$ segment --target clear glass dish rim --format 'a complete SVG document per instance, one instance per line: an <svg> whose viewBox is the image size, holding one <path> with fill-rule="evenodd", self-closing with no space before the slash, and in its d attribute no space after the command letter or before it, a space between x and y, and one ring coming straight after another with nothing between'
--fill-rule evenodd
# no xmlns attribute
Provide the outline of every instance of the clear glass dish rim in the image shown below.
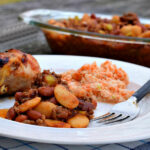
<svg viewBox="0 0 150 150"><path fill-rule="evenodd" d="M37 19L35 19L31 17L28 18L28 22L26 22L27 18L26 18L22 15L29 13L27 12L31 12L30 14L30 16L33 11L33 16L35 15L34 11L41 10L51 11L57 12L61 13L63 16L63 13L69 13L69 11L67 12L62 11L58 10L44 9L36 9L34 10L28 11L19 15L19 19L23 20L25 23L33 25L39 27L43 29L51 30L57 32L65 33L78 36L81 36L92 39L103 40L117 42L125 43L140 44L150 44L150 38L131 37L123 36L114 35L108 34L100 34L100 33L84 31L72 29L60 27L48 24L49 23L45 23ZM102 14L99 14L95 13L95 14L100 16ZM56 19L52 17L51 17L50 19ZM77 12L72 12L75 13L80 14ZM41 15L43 15L42 12ZM82 14L84 14L83 12ZM62 19L64 19L63 17Z"/></svg>

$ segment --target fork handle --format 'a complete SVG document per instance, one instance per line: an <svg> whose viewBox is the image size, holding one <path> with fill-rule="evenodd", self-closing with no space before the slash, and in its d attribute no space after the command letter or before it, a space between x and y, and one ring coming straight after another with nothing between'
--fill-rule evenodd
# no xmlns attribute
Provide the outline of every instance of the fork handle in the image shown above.
<svg viewBox="0 0 150 150"><path fill-rule="evenodd" d="M133 94L133 96L137 98L137 102L139 102L146 94L150 93L150 80L148 80L144 85Z"/></svg>

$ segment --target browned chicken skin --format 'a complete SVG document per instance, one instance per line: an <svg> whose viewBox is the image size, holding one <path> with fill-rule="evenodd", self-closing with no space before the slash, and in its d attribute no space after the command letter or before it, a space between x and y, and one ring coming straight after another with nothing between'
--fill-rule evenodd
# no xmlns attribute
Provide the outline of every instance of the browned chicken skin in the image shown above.
<svg viewBox="0 0 150 150"><path fill-rule="evenodd" d="M2 53L0 53L0 95L9 94L9 95L12 94L17 91L22 91L27 89L30 88L33 81L37 74L38 73L40 72L40 67L38 63L34 57L28 54L26 54L18 50L14 49L11 49L6 52Z"/></svg>

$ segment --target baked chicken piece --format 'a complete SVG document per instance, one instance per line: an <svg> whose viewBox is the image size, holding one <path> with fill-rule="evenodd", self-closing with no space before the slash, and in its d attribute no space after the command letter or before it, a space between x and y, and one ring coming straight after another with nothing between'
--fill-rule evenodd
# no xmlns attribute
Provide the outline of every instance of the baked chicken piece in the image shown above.
<svg viewBox="0 0 150 150"><path fill-rule="evenodd" d="M2 53L0 53L0 95L4 95L5 94L9 95L12 94L17 91L23 91L31 87L32 83L34 79L40 71L40 67L36 59L32 56L15 49L11 49L6 52Z"/></svg>

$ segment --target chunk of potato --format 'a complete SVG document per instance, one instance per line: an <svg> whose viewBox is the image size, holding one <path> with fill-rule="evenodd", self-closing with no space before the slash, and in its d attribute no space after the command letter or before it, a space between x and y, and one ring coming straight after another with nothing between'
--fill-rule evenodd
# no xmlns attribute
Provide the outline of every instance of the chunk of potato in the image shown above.
<svg viewBox="0 0 150 150"><path fill-rule="evenodd" d="M32 99L25 102L18 106L19 112L26 112L28 110L33 108L40 103L41 99L40 97L36 97Z"/></svg>
<svg viewBox="0 0 150 150"><path fill-rule="evenodd" d="M0 109L0 117L2 118L6 118L6 117L8 110L9 109Z"/></svg>
<svg viewBox="0 0 150 150"><path fill-rule="evenodd" d="M123 26L120 31L121 31L122 34L126 36L138 37L142 32L142 31L141 27L140 27L136 25L125 25L127 26Z"/></svg>
<svg viewBox="0 0 150 150"><path fill-rule="evenodd" d="M113 15L111 22L114 23L119 24L120 20L120 17L116 15L114 17Z"/></svg>
<svg viewBox="0 0 150 150"><path fill-rule="evenodd" d="M147 31L143 33L142 32L141 37L145 38L149 38L150 36L150 31Z"/></svg>
<svg viewBox="0 0 150 150"><path fill-rule="evenodd" d="M85 111L78 111L79 114L86 115L88 113Z"/></svg>
<svg viewBox="0 0 150 150"><path fill-rule="evenodd" d="M46 75L44 79L49 86L53 86L57 84L57 79L52 75Z"/></svg>
<svg viewBox="0 0 150 150"><path fill-rule="evenodd" d="M79 101L75 95L74 95L63 86L64 85L59 84L55 87L54 92L54 94L58 102L62 105L67 108L72 109L76 108L79 104Z"/></svg>
<svg viewBox="0 0 150 150"><path fill-rule="evenodd" d="M71 127L70 124L60 121L56 120L46 119L45 122L46 125L50 127L63 128L70 128Z"/></svg>
<svg viewBox="0 0 150 150"><path fill-rule="evenodd" d="M87 116L80 114L76 114L75 116L71 118L67 121L71 126L73 128L86 128L89 124L89 120Z"/></svg>
<svg viewBox="0 0 150 150"><path fill-rule="evenodd" d="M46 116L46 118L50 118L52 111L53 108L56 108L56 105L52 103L47 101L42 101L44 102L40 102L34 109L35 110Z"/></svg>

